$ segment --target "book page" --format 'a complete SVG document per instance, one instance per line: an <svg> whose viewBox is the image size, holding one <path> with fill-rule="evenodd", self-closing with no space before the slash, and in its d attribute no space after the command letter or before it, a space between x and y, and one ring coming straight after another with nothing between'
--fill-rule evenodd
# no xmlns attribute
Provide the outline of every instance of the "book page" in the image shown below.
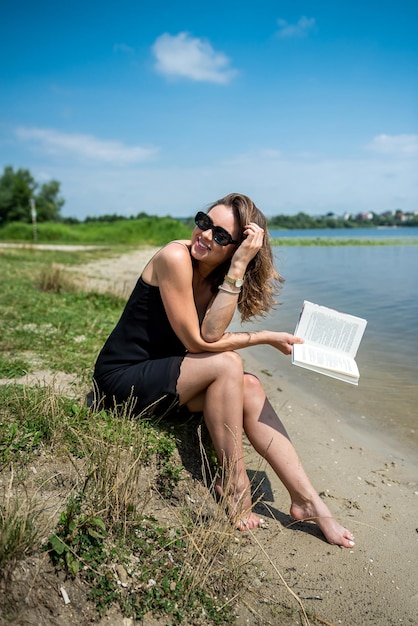
<svg viewBox="0 0 418 626"><path fill-rule="evenodd" d="M337 352L323 350L308 344L294 344L293 349L293 362L296 364L301 363L318 368L338 372L357 378L359 377L359 373L357 365L353 358L351 358L343 353L338 354Z"/></svg>
<svg viewBox="0 0 418 626"><path fill-rule="evenodd" d="M319 346L323 346L336 351L344 353L354 358L361 340L367 321L361 318L346 314L318 305L305 301L295 334L311 344Z"/></svg>

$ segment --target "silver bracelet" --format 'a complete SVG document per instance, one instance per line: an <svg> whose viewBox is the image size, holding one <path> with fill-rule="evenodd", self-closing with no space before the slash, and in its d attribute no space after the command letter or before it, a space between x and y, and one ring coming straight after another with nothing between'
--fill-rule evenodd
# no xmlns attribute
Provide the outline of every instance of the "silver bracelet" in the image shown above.
<svg viewBox="0 0 418 626"><path fill-rule="evenodd" d="M219 285L218 288L218 290L234 295L239 295L241 290L240 288L238 291L234 291L226 288L221 285Z"/></svg>

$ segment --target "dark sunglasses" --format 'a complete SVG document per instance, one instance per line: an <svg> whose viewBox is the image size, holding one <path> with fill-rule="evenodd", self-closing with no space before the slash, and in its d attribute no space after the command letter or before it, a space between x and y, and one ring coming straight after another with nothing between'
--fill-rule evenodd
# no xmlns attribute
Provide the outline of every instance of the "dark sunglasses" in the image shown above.
<svg viewBox="0 0 418 626"><path fill-rule="evenodd" d="M225 246L231 244L238 244L239 242L233 239L229 232L223 228L219 226L214 226L212 219L209 215L199 210L195 217L195 223L198 228L203 231L212 230L213 236L214 241L221 246Z"/></svg>

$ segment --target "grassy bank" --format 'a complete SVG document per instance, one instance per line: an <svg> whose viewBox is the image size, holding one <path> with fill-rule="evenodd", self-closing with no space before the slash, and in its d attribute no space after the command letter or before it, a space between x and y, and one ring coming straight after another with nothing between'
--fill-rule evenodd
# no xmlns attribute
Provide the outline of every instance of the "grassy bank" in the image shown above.
<svg viewBox="0 0 418 626"><path fill-rule="evenodd" d="M256 579L258 563L250 553L236 548L238 543L249 541L236 537L222 506L214 506L214 465L207 436L197 417L157 423L152 419L133 420L128 406L122 414L87 409L84 401L96 355L120 313L124 301L112 295L80 291L72 280L71 266L101 255L104 251L72 252L8 249L0 250L2 272L0 364L0 623L30 623L97 623L102 615L119 615L138 620L151 615L159 620L152 623L189 625L232 624L241 607L259 603L260 592L245 581ZM276 602L271 610L281 623L290 609ZM65 611L68 598L72 618Z"/></svg>
<svg viewBox="0 0 418 626"><path fill-rule="evenodd" d="M189 511L182 511L183 518L165 525L153 515L148 504L156 494L163 499L172 494L181 482L183 470L172 431L149 421L131 420L128 408L122 416L98 410L92 413L84 405L84 392L88 387L95 356L119 316L123 302L114 296L78 291L62 265L66 254L54 255L55 264L51 264L51 252L9 251L1 252L2 288L0 296L1 334L0 378L5 379L0 387L0 466L2 473L0 500L0 567L4 586L22 559L45 553L57 570L72 581L79 579L86 587L86 598L100 615L116 604L122 614L139 619L149 612L169 614L171 623L180 623L187 616L187 623L203 612L212 617L210 623L229 623L231 608L218 615L215 597L191 576L200 567L192 548L194 540L204 547L205 542ZM74 375L72 387L63 392L54 384L15 384L12 378L50 372L59 380L63 373ZM207 537L204 561L220 559L230 532L220 541ZM19 611L11 592L2 603L2 618L16 618ZM221 580L213 587L221 597L230 585ZM70 595L75 593L70 581L66 586ZM53 488L58 475L61 482L59 489ZM130 579L129 585L122 586L121 579ZM209 581L213 573L204 573Z"/></svg>

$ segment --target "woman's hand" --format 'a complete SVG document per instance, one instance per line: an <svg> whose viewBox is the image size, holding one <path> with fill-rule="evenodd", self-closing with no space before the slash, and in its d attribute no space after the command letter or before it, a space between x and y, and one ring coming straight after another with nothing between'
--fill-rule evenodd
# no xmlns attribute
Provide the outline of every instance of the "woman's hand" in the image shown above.
<svg viewBox="0 0 418 626"><path fill-rule="evenodd" d="M304 340L289 333L283 332L272 332L272 340L269 342L271 346L276 348L286 355L290 355L292 352L292 346L295 344L300 344L304 343Z"/></svg>
<svg viewBox="0 0 418 626"><path fill-rule="evenodd" d="M243 266L244 271L251 260L262 247L264 240L264 230L254 222L252 222L246 226L243 232L245 238L238 247L233 256L231 262L231 266Z"/></svg>

